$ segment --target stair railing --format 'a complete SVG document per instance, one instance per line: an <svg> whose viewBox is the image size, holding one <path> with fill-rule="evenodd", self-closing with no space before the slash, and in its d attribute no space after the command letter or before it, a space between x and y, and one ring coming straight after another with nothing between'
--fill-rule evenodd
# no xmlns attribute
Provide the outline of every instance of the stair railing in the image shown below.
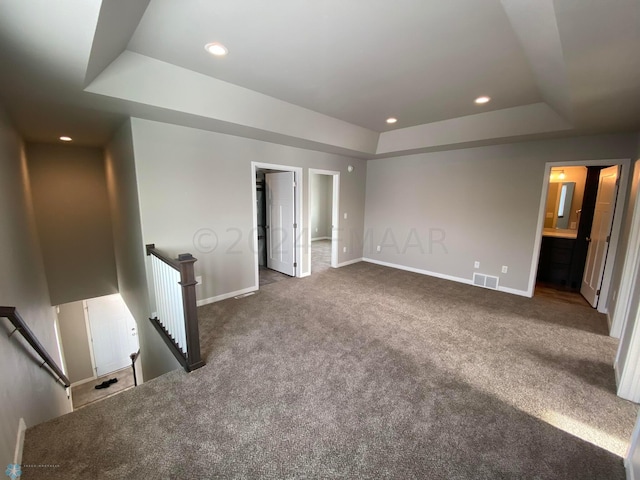
<svg viewBox="0 0 640 480"><path fill-rule="evenodd" d="M41 369L46 364L57 377L56 381L60 381L65 388L70 388L70 381L59 366L55 362L51 356L32 331L28 326L15 307L6 307L0 306L0 317L5 317L12 323L15 328L8 336L10 338L18 331L38 354L43 361L40 365Z"/></svg>
<svg viewBox="0 0 640 480"><path fill-rule="evenodd" d="M172 259L155 248L155 244L148 244L145 251L151 259L156 305L156 316L150 320L174 355L186 371L191 371L201 367L205 364L201 358L195 289L196 283L194 271L194 263L198 260L188 253L179 255L177 259Z"/></svg>

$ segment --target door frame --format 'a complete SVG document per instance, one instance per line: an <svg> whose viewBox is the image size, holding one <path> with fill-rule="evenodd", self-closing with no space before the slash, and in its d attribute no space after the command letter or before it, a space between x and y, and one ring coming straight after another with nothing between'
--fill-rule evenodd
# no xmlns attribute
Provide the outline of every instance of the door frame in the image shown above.
<svg viewBox="0 0 640 480"><path fill-rule="evenodd" d="M340 173L339 171L308 168L309 178L309 187L311 184L311 174L332 176L332 212L331 253L331 268L338 268L339 228L339 200L340 178ZM312 235L311 228L309 228L307 240L308 248L306 267L310 275L311 272L311 242ZM309 199L307 207L307 218L311 220L311 188L309 188Z"/></svg>
<svg viewBox="0 0 640 480"><path fill-rule="evenodd" d="M93 377L79 383L84 383L88 381L94 380L99 377L97 375L97 370L94 351L93 344L93 337L88 314L88 310L87 299L82 300L83 311L85 322L85 326L87 334L87 338L89 346L90 357Z"/></svg>
<svg viewBox="0 0 640 480"><path fill-rule="evenodd" d="M621 159L583 160L545 162L545 167L538 215L538 219L534 241L534 247L527 296L532 297L534 293L542 240L546 201L550 180L551 167L572 166L620 166L620 180L612 225L611 238L605 261L605 267L597 309L598 312L608 314L608 298L621 228L626 198L628 193L629 178L631 159Z"/></svg>
<svg viewBox="0 0 640 480"><path fill-rule="evenodd" d="M293 172L296 184L294 199L295 211L295 220L298 227L296 231L294 242L294 260L298 265L295 269L295 277L299 278L308 274L304 275L301 260L301 248L300 241L303 237L304 228L302 212L303 174L303 169L298 167L251 161L251 168L252 209L252 239L254 258L254 289L259 290L259 264L257 210L257 197L256 190L257 186L256 177L257 171L261 169L289 172Z"/></svg>
<svg viewBox="0 0 640 480"><path fill-rule="evenodd" d="M620 283L615 303L615 308L611 320L611 331L610 335L616 338L621 338L625 330L630 312L632 294L640 268L638 264L640 257L640 195L636 194L636 199L631 212L632 216L630 224L631 225L621 277ZM619 351L616 360L616 364L619 356Z"/></svg>
<svg viewBox="0 0 640 480"><path fill-rule="evenodd" d="M614 364L614 368L617 387L617 395L637 403L640 396L640 325L637 305L633 300L639 287L637 281L640 270L638 263L640 256L640 195L636 193L635 203L631 206L631 213L629 235L620 282L612 318L611 335L620 339ZM638 442L638 424L637 422L632 439L632 446ZM620 364L621 356L623 347L628 348L624 364ZM640 175L637 169L634 173L636 177Z"/></svg>

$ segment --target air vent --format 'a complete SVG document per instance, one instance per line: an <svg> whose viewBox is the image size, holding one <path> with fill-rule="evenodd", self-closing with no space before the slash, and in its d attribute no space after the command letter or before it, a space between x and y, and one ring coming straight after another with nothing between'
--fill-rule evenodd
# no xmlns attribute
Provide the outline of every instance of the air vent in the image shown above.
<svg viewBox="0 0 640 480"><path fill-rule="evenodd" d="M498 283L499 279L498 277L477 273L473 273L473 285L491 289L496 290L498 289Z"/></svg>

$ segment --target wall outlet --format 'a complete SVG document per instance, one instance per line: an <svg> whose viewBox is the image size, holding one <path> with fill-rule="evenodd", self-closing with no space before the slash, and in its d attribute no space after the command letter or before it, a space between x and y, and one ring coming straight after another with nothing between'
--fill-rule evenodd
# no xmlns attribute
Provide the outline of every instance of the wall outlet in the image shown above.
<svg viewBox="0 0 640 480"><path fill-rule="evenodd" d="M202 276L196 276L195 278L196 282L200 285L202 284Z"/></svg>
<svg viewBox="0 0 640 480"><path fill-rule="evenodd" d="M475 261L474 264L474 268L476 269L480 268L480 263L479 261Z"/></svg>
<svg viewBox="0 0 640 480"><path fill-rule="evenodd" d="M379 244L376 248L376 251L379 252L381 251L381 247Z"/></svg>
<svg viewBox="0 0 640 480"><path fill-rule="evenodd" d="M315 233L318 233L318 229L317 226L315 229Z"/></svg>
<svg viewBox="0 0 640 480"><path fill-rule="evenodd" d="M343 253L346 253L347 251L347 247L345 247L347 246L343 247Z"/></svg>
<svg viewBox="0 0 640 480"><path fill-rule="evenodd" d="M348 215L346 211L343 216L345 220L346 219L348 218Z"/></svg>
<svg viewBox="0 0 640 480"><path fill-rule="evenodd" d="M501 272L505 274L508 273L508 266L502 266L501 271Z"/></svg>

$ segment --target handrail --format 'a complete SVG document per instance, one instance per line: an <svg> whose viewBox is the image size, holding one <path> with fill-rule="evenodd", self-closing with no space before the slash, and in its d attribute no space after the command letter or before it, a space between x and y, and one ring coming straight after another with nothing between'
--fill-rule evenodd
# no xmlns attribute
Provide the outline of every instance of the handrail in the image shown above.
<svg viewBox="0 0 640 480"><path fill-rule="evenodd" d="M137 379L135 363L137 360L140 354L140 349L138 349L138 351L130 354L131 364L133 373L134 385L135 386L137 386Z"/></svg>
<svg viewBox="0 0 640 480"><path fill-rule="evenodd" d="M44 362L40 366L47 364L49 367L58 377L57 381L62 381L65 388L69 388L71 383L62 370L56 363L28 326L15 307L4 307L0 306L0 317L5 317L9 319L15 328L9 335L10 338L16 331L20 332L27 341L40 356Z"/></svg>
<svg viewBox="0 0 640 480"><path fill-rule="evenodd" d="M195 287L199 283L195 280L194 263L198 260L188 253L178 255L178 259L172 259L155 248L155 244L146 244L146 255L152 255L179 272L182 302L182 317L179 321L183 323L184 329L185 344L183 349L175 336L176 332L166 328L166 322L171 319L161 318L150 318L150 320L176 358L186 371L189 372L205 365L205 363L201 358ZM154 285L157 294L159 285Z"/></svg>

